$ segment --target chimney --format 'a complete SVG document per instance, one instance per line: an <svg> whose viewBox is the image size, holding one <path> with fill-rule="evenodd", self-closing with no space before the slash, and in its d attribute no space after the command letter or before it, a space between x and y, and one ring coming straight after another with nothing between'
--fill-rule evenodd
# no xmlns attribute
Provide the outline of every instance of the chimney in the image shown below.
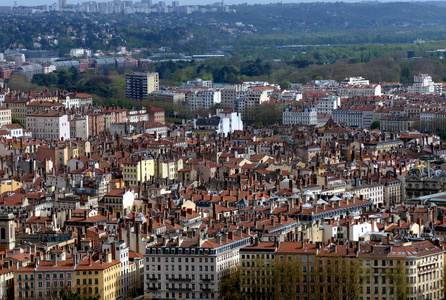
<svg viewBox="0 0 446 300"><path fill-rule="evenodd" d="M54 252L52 255L52 257L53 267L57 266L57 256Z"/></svg>
<svg viewBox="0 0 446 300"><path fill-rule="evenodd" d="M228 239L228 232L224 232L222 238L223 242L227 243Z"/></svg>

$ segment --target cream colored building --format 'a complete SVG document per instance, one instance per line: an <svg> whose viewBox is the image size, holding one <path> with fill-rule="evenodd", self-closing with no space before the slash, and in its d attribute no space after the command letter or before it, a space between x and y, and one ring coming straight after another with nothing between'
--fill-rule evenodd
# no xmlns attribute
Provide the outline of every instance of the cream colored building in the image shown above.
<svg viewBox="0 0 446 300"><path fill-rule="evenodd" d="M429 241L421 241L419 242L406 242L396 243L389 245L361 244L358 255L362 268L363 274L369 274L362 286L361 296L363 300L374 299L397 299L395 295L398 288L395 276L402 275L407 284L407 292L406 299L418 300L425 299L443 299L444 295L443 286L443 278L444 250L440 247L435 245Z"/></svg>
<svg viewBox="0 0 446 300"><path fill-rule="evenodd" d="M239 264L239 249L250 244L251 235L238 230L234 232L217 233L217 236L208 240L199 233L197 238L187 238L177 237L175 241L170 241L165 238L162 242L151 245L146 249L145 258L145 277L144 296L154 298L171 299L218 299L220 294L218 282L224 276L229 274L230 270Z"/></svg>
<svg viewBox="0 0 446 300"><path fill-rule="evenodd" d="M11 113L11 109L9 108L0 108L0 127L7 124L11 124L12 120Z"/></svg>
<svg viewBox="0 0 446 300"><path fill-rule="evenodd" d="M144 157L137 160L135 159L129 158L122 160L122 168L123 180L131 185L137 185L141 183L153 180L155 175L155 161L151 158Z"/></svg>

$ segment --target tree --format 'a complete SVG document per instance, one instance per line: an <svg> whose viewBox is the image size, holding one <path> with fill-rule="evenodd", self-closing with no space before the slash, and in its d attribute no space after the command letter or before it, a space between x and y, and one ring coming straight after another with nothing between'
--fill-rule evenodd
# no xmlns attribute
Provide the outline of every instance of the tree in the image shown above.
<svg viewBox="0 0 446 300"><path fill-rule="evenodd" d="M8 80L8 85L11 90L15 90L24 92L28 92L30 91L38 88L38 85L27 82L26 76L23 74L19 72L13 72Z"/></svg>
<svg viewBox="0 0 446 300"><path fill-rule="evenodd" d="M292 261L287 259L286 261L278 261L276 260L274 268L274 280L275 288L273 292L274 296L274 299L292 299L294 298L296 283L301 282L302 274L302 264L298 261ZM298 255L293 257L299 257Z"/></svg>
<svg viewBox="0 0 446 300"><path fill-rule="evenodd" d="M240 300L241 298L241 270L240 268L236 268L231 271L229 275L224 276L220 281L219 283L220 293L221 297L226 300Z"/></svg>
<svg viewBox="0 0 446 300"><path fill-rule="evenodd" d="M386 272L386 277L390 279L390 283L393 284L395 299L398 300L405 300L407 296L408 283L406 277L406 267L404 261L400 260L396 261L396 266L395 268L387 269Z"/></svg>
<svg viewBox="0 0 446 300"><path fill-rule="evenodd" d="M335 300L344 299L350 299L352 300L360 298L361 285L364 280L370 274L362 269L359 261L352 258L339 255L333 255L335 256L318 257L316 260L315 276L316 282L315 290L317 299L330 299Z"/></svg>
<svg viewBox="0 0 446 300"><path fill-rule="evenodd" d="M76 293L67 293L64 291L62 291L61 294L61 299L64 300L99 300L100 298L100 296L99 295L95 296L82 296Z"/></svg>
<svg viewBox="0 0 446 300"><path fill-rule="evenodd" d="M380 122L381 121L377 120L373 122L372 122L371 126L371 130L378 129L380 128Z"/></svg>
<svg viewBox="0 0 446 300"><path fill-rule="evenodd" d="M19 120L15 118L12 118L11 121L14 125L14 123L18 124L24 128L25 128L24 124Z"/></svg>

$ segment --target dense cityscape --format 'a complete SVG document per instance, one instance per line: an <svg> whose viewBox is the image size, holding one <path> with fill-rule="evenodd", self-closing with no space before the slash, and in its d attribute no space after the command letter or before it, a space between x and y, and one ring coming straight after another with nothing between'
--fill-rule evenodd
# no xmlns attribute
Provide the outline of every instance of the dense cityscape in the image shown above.
<svg viewBox="0 0 446 300"><path fill-rule="evenodd" d="M211 46L205 51L195 50L181 57L167 44L129 49L123 44L100 50L100 43L92 47L57 47L64 36L42 34L0 47L0 299L110 300L115 299L282 299L305 300L330 299L395 300L445 299L446 295L446 102L445 41L427 42L420 38L406 46L351 46L349 57L340 57L343 51L313 44L311 59L301 46L291 46L294 58L248 60L228 48ZM30 7L0 7L0 16L21 24L19 15L43 14L42 28L53 13L68 19L71 13L91 13L89 23L105 15L178 14L236 13L223 2L205 6L184 6L146 1L88 2L72 5L63 0L53 5ZM222 25L234 35L249 36L257 29L249 24ZM119 37L122 32L103 28L95 36ZM198 38L191 33L181 33L184 44ZM81 30L71 36L80 43L93 38L80 35ZM360 60L353 60L355 49L363 48ZM288 51L288 46L277 46L274 55ZM391 60L393 73L385 74L385 65ZM20 25L13 25L15 34L22 35ZM308 74L301 77L290 66ZM398 81L374 80L378 78L402 79Z"/></svg>

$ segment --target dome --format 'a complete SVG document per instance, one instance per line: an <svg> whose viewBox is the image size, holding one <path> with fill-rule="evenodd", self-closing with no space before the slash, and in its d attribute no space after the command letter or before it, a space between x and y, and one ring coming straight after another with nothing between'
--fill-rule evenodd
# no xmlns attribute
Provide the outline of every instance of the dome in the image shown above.
<svg viewBox="0 0 446 300"><path fill-rule="evenodd" d="M414 175L418 177L428 177L430 172L430 176L432 176L436 175L435 171L431 168L428 169L427 167L423 165L419 165L409 170L408 175Z"/></svg>

